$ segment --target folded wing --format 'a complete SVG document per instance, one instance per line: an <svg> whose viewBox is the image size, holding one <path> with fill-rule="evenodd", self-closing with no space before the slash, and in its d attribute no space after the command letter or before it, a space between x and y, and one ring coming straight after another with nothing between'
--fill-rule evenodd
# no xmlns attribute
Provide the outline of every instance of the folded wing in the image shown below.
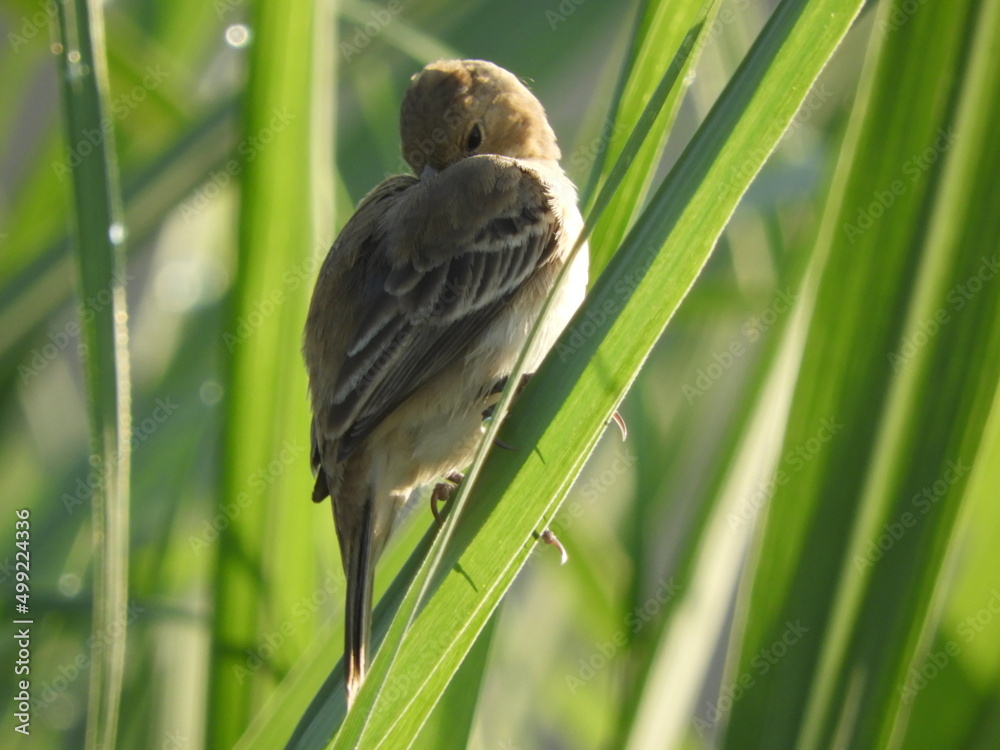
<svg viewBox="0 0 1000 750"><path fill-rule="evenodd" d="M466 159L433 178L416 182L395 196L384 217L360 240L365 258L382 259L381 263L355 263L365 276L352 281L364 285L362 310L356 335L349 342L327 406L324 423L315 425L327 440L338 440L337 461L344 459L389 414L468 348L496 317L526 280L550 259L556 240L557 224L545 188L534 173L503 157L485 156Z"/></svg>

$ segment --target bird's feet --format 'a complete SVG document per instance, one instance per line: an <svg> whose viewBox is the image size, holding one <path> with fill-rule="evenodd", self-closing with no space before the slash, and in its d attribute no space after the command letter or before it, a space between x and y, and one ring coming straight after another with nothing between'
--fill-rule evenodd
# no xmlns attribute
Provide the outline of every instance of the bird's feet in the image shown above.
<svg viewBox="0 0 1000 750"><path fill-rule="evenodd" d="M565 565L569 558L565 548L553 532L549 529L545 529L540 536L541 541L553 546L560 552L561 557L560 564Z"/></svg>
<svg viewBox="0 0 1000 750"><path fill-rule="evenodd" d="M495 383L488 395L496 395L502 392L508 381L508 377L504 377ZM496 402L482 412L482 418L484 422L483 429L486 430L485 423L492 419L496 406ZM521 394L529 379L533 376L533 372L522 375L514 395ZM498 439L500 438L494 438L493 444L500 448L507 450L518 450L518 448Z"/></svg>
<svg viewBox="0 0 1000 750"><path fill-rule="evenodd" d="M463 480L464 476L461 472L454 471L446 477L446 481L436 484L432 492L430 500L432 514L440 528L444 522L444 517L439 507L439 503L444 502L446 503L450 501L456 490L459 483Z"/></svg>
<svg viewBox="0 0 1000 750"><path fill-rule="evenodd" d="M627 426L620 412L615 411L612 416L611 420L617 425L620 431L623 442L627 439Z"/></svg>
<svg viewBox="0 0 1000 750"><path fill-rule="evenodd" d="M508 377L504 377L495 383L488 395L497 395L501 393L505 387L508 381ZM521 393L529 380L533 375L533 373L526 373L521 376L521 379L515 391L515 396ZM485 422L492 417L496 406L495 402L482 412L482 417Z"/></svg>

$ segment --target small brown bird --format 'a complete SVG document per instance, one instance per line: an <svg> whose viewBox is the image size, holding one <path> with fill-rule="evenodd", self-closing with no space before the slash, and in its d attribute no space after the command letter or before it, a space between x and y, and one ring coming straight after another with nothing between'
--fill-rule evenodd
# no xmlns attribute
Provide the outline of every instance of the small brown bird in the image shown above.
<svg viewBox="0 0 1000 750"><path fill-rule="evenodd" d="M313 411L311 460L316 476L313 501L330 496L346 579L345 652L349 706L361 685L368 665L374 568L401 508L414 491L467 465L482 435L483 413L492 406L582 228L575 189L558 164L561 154L541 104L512 73L481 60L446 60L430 64L412 78L402 105L400 125L404 157L416 175L390 176L364 198L329 251L316 282L305 329L304 348ZM579 250L529 357L527 373L536 368L584 297L587 281L587 251Z"/></svg>

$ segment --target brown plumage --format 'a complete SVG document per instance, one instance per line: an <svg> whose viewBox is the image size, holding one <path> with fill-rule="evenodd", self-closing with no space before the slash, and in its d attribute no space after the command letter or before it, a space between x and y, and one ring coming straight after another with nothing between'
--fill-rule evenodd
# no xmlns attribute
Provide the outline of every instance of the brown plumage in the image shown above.
<svg viewBox="0 0 1000 750"><path fill-rule="evenodd" d="M514 75L486 61L452 60L435 62L413 77L403 101L400 126L404 156L417 176L395 176L384 181L363 199L330 250L317 279L305 329L304 350L313 409L312 462L316 477L313 500L331 497L347 584L345 638L348 702L352 702L368 668L373 572L399 511L413 491L467 465L481 437L482 414L497 398L493 387L508 375L582 226L574 188L558 165L560 151L540 103ZM533 371L582 300L588 273L585 247L578 254L545 327L529 355L528 371Z"/></svg>

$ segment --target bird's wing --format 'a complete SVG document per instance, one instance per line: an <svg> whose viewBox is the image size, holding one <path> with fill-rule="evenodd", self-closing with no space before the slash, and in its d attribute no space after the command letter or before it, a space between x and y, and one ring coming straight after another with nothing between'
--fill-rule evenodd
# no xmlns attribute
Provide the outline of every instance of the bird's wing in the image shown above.
<svg viewBox="0 0 1000 750"><path fill-rule="evenodd" d="M347 346L322 428L326 437L339 440L338 459L343 459L390 413L475 342L513 294L550 257L557 241L557 223L546 189L534 173L503 157L483 156L464 159L435 177L419 181L399 196L379 225L385 231L369 233L364 256L378 261L367 264L364 300L352 342Z"/></svg>

